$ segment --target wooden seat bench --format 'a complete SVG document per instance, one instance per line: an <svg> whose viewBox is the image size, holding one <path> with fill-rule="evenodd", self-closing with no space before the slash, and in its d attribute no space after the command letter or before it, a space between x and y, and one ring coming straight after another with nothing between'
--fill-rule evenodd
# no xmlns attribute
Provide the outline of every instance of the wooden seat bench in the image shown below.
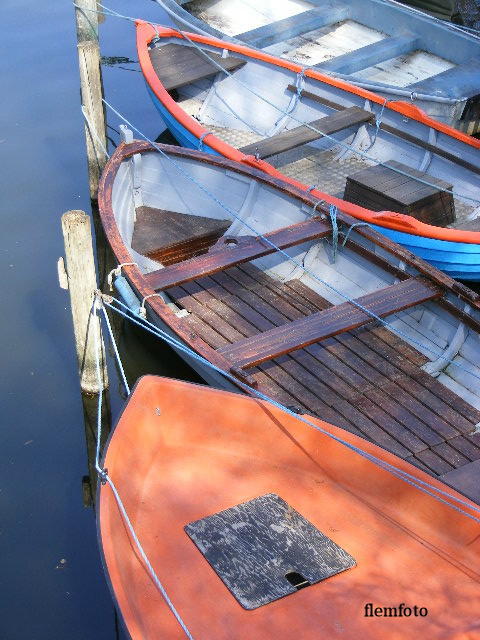
<svg viewBox="0 0 480 640"><path fill-rule="evenodd" d="M458 155L420 138L417 136L404 131L384 122L380 122L379 128L383 131L390 133L426 150L430 151L442 157L479 175L480 175L480 166L466 160ZM337 110L341 112L347 109L344 105L307 90L302 90L302 97ZM291 84L286 89L292 93L296 93L297 89L295 85ZM372 124L375 119L373 112L369 112L373 115Z"/></svg>
<svg viewBox="0 0 480 640"><path fill-rule="evenodd" d="M255 236L222 237L218 244L207 254L146 274L145 278L149 286L158 291L193 280L204 275L209 275L241 263L268 255L276 251L274 247L260 238ZM266 238L276 247L283 249L290 247L312 240L321 238L331 234L331 225L314 216L309 220L265 234Z"/></svg>
<svg viewBox="0 0 480 640"><path fill-rule="evenodd" d="M429 472L439 476L480 458L480 434L474 433L476 423L480 421L480 412L420 368L428 359L390 331L372 322L359 328L344 332L250 368L248 372L257 384L258 390L282 403L318 417L376 443ZM230 345L317 314L333 308L326 300L298 280L281 283L248 262L168 289L167 294L174 303L190 313L181 321L215 350L226 350Z"/></svg>
<svg viewBox="0 0 480 640"><path fill-rule="evenodd" d="M266 361L296 350L343 332L352 330L372 321L372 316L353 304L346 302L330 308L219 349L220 353L231 361L236 368L252 367ZM357 303L378 316L384 317L443 295L443 290L422 276L408 279L357 299Z"/></svg>
<svg viewBox="0 0 480 640"><path fill-rule="evenodd" d="M167 91L179 88L219 73L219 69L204 56L194 48L186 45L167 44L163 46L152 48L149 53L152 64L160 80ZM246 61L231 56L224 58L212 52L208 52L208 56L215 60L218 64L228 71L232 71L243 65Z"/></svg>
<svg viewBox="0 0 480 640"><path fill-rule="evenodd" d="M351 107L321 118L309 123L309 126L303 125L281 132L263 140L250 144L239 149L243 153L256 156L263 159L285 152L316 140L325 135L331 135L352 126L358 126L374 119L374 114L357 107Z"/></svg>

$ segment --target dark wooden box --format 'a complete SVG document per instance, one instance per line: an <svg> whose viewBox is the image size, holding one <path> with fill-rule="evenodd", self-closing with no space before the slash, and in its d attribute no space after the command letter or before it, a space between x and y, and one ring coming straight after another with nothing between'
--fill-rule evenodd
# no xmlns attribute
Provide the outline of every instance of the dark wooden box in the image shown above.
<svg viewBox="0 0 480 640"><path fill-rule="evenodd" d="M395 161L390 161L385 165L377 165L369 167L347 178L343 199L375 211L388 210L410 215L423 222L438 226L447 226L455 220L455 208L452 194L441 190L444 189L452 190L452 185L448 183ZM395 167L412 176L420 178L435 186L430 186L393 170L388 167Z"/></svg>

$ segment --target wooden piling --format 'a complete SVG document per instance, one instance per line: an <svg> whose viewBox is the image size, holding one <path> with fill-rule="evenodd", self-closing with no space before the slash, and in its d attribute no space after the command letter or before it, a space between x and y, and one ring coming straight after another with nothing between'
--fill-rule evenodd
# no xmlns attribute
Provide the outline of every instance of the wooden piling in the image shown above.
<svg viewBox="0 0 480 640"><path fill-rule="evenodd" d="M96 200L100 176L107 159L106 150L107 146L105 116L103 102L103 91L101 73L101 59L98 38L97 0L76 0L75 4L78 5L75 9L77 31L79 68L80 73L81 95L82 108L84 112L89 178L90 198Z"/></svg>
<svg viewBox="0 0 480 640"><path fill-rule="evenodd" d="M92 305L97 286L94 259L90 218L84 211L75 210L65 213L62 217L62 228L64 239L68 288L70 296L71 307L81 388L85 393L97 393L108 386L108 380L103 342L100 327L100 322L96 315L91 314ZM100 364L100 383L97 372L97 360Z"/></svg>
<svg viewBox="0 0 480 640"><path fill-rule="evenodd" d="M77 34L77 41L80 43L90 41L98 41L98 9L97 0L75 0L75 11Z"/></svg>

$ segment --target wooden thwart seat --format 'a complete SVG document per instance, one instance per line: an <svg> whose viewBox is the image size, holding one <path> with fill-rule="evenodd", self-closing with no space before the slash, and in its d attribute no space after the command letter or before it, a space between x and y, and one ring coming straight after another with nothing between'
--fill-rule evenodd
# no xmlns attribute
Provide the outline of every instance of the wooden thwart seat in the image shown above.
<svg viewBox="0 0 480 640"><path fill-rule="evenodd" d="M150 49L150 59L159 78L167 91L173 90L219 73L219 69L198 51L189 46L183 45L168 44L163 46ZM246 61L233 57L222 58L213 52L208 52L208 56L212 58L225 69L231 71L243 65Z"/></svg>
<svg viewBox="0 0 480 640"><path fill-rule="evenodd" d="M449 151L409 133L381 121L379 127L382 130L399 137L426 150L430 151L446 159L475 173L480 175L480 167L468 161ZM345 106L336 102L309 91L303 89L302 97L337 110L341 112L347 110ZM291 84L287 88L291 93L296 93L297 89L295 85Z"/></svg>
<svg viewBox="0 0 480 640"><path fill-rule="evenodd" d="M232 366L239 368L251 367L341 333L352 330L372 321L372 317L353 304L347 302L272 329L218 349L220 353L232 362ZM358 298L356 302L380 317L384 317L416 305L442 296L444 290L420 275Z"/></svg>
<svg viewBox="0 0 480 640"><path fill-rule="evenodd" d="M179 285L192 280L221 271L233 266L268 255L276 251L276 247L285 249L308 241L325 237L331 233L331 225L317 218L306 221L265 234L265 236L275 247L255 236L223 237L208 253L148 274L144 276L149 286L156 290L160 290Z"/></svg>
<svg viewBox="0 0 480 640"><path fill-rule="evenodd" d="M309 123L310 126L302 125L293 129L276 134L270 137L248 145L241 148L240 151L246 154L255 155L262 159L285 152L318 139L325 135L331 135L349 127L361 125L374 119L374 114L357 107L351 107L321 118ZM309 127L314 127L317 131Z"/></svg>

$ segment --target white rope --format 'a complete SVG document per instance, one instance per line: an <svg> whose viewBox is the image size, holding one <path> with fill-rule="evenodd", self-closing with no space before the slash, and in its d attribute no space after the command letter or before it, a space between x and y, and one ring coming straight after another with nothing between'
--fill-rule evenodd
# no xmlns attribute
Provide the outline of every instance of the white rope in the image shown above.
<svg viewBox="0 0 480 640"><path fill-rule="evenodd" d="M153 297L159 297L163 300L162 294L158 293L153 293L143 297L140 307L138 310L138 314L143 318L146 318L146 311L145 304L146 300L147 300Z"/></svg>
<svg viewBox="0 0 480 640"><path fill-rule="evenodd" d="M87 124L88 129L91 135L96 141L101 149L104 153L107 158L111 157L110 156L103 142L100 138L92 124L86 112L86 109L82 104L81 109L84 117Z"/></svg>
<svg viewBox="0 0 480 640"><path fill-rule="evenodd" d="M102 409L103 395L100 372L99 351L97 333L95 330L94 335L95 342L97 379L100 391L98 395L97 416L97 434L95 467L102 484L108 483L112 491L125 523L126 524L143 561L152 579L189 640L193 640L193 637L171 600L148 558L136 533L117 489L112 479L108 474L108 470L102 467L100 461L100 451L102 431ZM101 296L97 295L92 306L91 312L100 322L100 318L96 312L98 308L102 309L105 318L107 317Z"/></svg>
<svg viewBox="0 0 480 640"><path fill-rule="evenodd" d="M243 219L232 209L208 190L208 188L186 171L182 166L166 153L162 150L160 146L145 135L103 98L105 105L127 124L131 129L135 131L163 156L171 162L179 172L194 184L235 219L240 221L243 225L270 246L277 252L301 269L313 279L325 286L348 302L361 310L372 318L398 335L407 341L407 343L412 344L434 355L436 359L443 357L437 350L426 345L413 338L373 312L318 275L307 268L284 250L275 245L269 238L262 234L250 224ZM470 375L480 380L480 376L474 373L459 363L451 361L451 364L457 368L465 371ZM314 209L315 210L321 200L315 204Z"/></svg>
<svg viewBox="0 0 480 640"><path fill-rule="evenodd" d="M115 268L110 271L107 277L108 287L109 285L109 289L112 293L113 289L113 278L114 274L117 277L121 275L121 271L123 267L128 266L135 266L139 267L137 262L126 262L120 264Z"/></svg>
<svg viewBox="0 0 480 640"><path fill-rule="evenodd" d="M333 434L312 422L307 418L294 412L284 405L234 377L230 372L225 371L194 351L179 340L171 336L149 321L137 316L133 316L130 308L119 300L114 298L111 300L128 311L127 314L106 301L107 306L132 322L161 339L172 347L186 354L191 358L212 369L238 386L251 395L254 395L278 408L284 412L318 431L389 472L393 475L455 510L479 523L480 519L443 499L442 496L467 507L473 511L480 513L480 506L475 505L434 486L373 455Z"/></svg>

